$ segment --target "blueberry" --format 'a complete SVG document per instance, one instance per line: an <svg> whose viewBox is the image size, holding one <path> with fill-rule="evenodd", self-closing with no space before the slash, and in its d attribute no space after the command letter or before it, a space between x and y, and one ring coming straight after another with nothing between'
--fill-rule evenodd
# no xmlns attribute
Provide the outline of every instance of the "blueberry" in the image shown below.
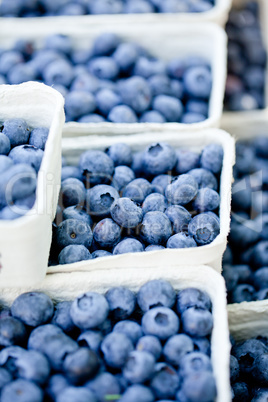
<svg viewBox="0 0 268 402"><path fill-rule="evenodd" d="M6 120L2 125L1 129L2 133L6 135L9 139L12 147L19 145L23 145L23 144L27 143L30 135L30 130L25 120L21 119L9 119L11 120Z"/></svg>
<svg viewBox="0 0 268 402"><path fill-rule="evenodd" d="M190 353L184 354L181 359L179 363L180 367L180 373L184 378L188 376L189 375L199 372L210 371L212 372L212 367L210 359L208 356L200 352L196 352L190 351Z"/></svg>
<svg viewBox="0 0 268 402"><path fill-rule="evenodd" d="M134 70L134 75L143 77L143 78L147 79L152 76L158 74L165 74L165 69L166 71L165 63L161 60L152 58L144 57L146 56L143 56L139 57L135 65Z"/></svg>
<svg viewBox="0 0 268 402"><path fill-rule="evenodd" d="M233 291L236 287L238 283L238 278L239 278L238 274L232 267L228 266L225 266L224 265L222 274L224 278L226 287L227 288L227 292L229 292Z"/></svg>
<svg viewBox="0 0 268 402"><path fill-rule="evenodd" d="M34 128L31 132L29 139L29 144L34 146L43 150L45 149L45 145L48 137L49 131L49 129L44 127L37 127L39 128Z"/></svg>
<svg viewBox="0 0 268 402"><path fill-rule="evenodd" d="M63 248L59 254L58 258L59 264L70 264L86 260L88 260L92 259L92 257L89 251L84 245L74 244L73 245L69 245Z"/></svg>
<svg viewBox="0 0 268 402"><path fill-rule="evenodd" d="M175 335L168 339L163 349L163 353L167 362L173 365L178 366L180 365L181 360L183 356L191 352L193 352L194 348L194 346L193 342L190 337L184 334L177 334L179 335Z"/></svg>
<svg viewBox="0 0 268 402"><path fill-rule="evenodd" d="M139 178L132 181L124 188L123 193L123 197L127 197L139 204L143 204L142 203L147 196L152 193L152 186L146 179L142 178Z"/></svg>
<svg viewBox="0 0 268 402"><path fill-rule="evenodd" d="M91 74L90 75L87 71L85 72L80 72L75 79L74 79L70 88L71 92L81 91L90 92L90 93L94 94L99 90L99 86L100 86L98 78L97 78ZM83 64L87 62L87 60L83 60Z"/></svg>
<svg viewBox="0 0 268 402"><path fill-rule="evenodd" d="M106 183L110 181L112 176L114 172L114 164L112 159L107 155L103 151L91 150L85 152L81 155L79 163L79 167L83 175L87 182L93 185L97 184Z"/></svg>
<svg viewBox="0 0 268 402"><path fill-rule="evenodd" d="M144 247L142 243L136 239L132 238L128 238L126 237L120 242L116 245L113 251L114 256L115 255L120 254L131 253L140 252L144 251Z"/></svg>
<svg viewBox="0 0 268 402"><path fill-rule="evenodd" d="M190 235L194 237L195 240L198 245L205 245L210 243L217 237L220 232L220 225L218 220L213 216L208 213L201 213L193 218L189 224L188 229Z"/></svg>
<svg viewBox="0 0 268 402"><path fill-rule="evenodd" d="M150 383L150 386L154 393L157 399L170 398L174 398L175 394L179 387L180 383L180 378L179 376L173 367L165 363L157 363L155 367L155 373Z"/></svg>
<svg viewBox="0 0 268 402"><path fill-rule="evenodd" d="M3 155L7 155L10 151L11 146L9 138L4 134L2 133L0 133L0 154Z"/></svg>
<svg viewBox="0 0 268 402"><path fill-rule="evenodd" d="M44 81L47 85L51 86L56 84L61 85L68 87L71 83L74 77L73 67L72 66L70 62L64 59L58 59L48 64L48 66L44 67L43 76Z"/></svg>
<svg viewBox="0 0 268 402"><path fill-rule="evenodd" d="M143 114L140 119L140 123L165 123L166 121L164 117L159 112L155 111L148 111Z"/></svg>
<svg viewBox="0 0 268 402"><path fill-rule="evenodd" d="M153 103L153 110L155 110L162 114L168 122L176 122L180 121L183 111L183 107L182 102L178 99L174 97L165 95L159 95L154 98Z"/></svg>
<svg viewBox="0 0 268 402"><path fill-rule="evenodd" d="M218 193L214 190L210 188L203 188L198 191L198 192L196 197L193 202L193 206L196 211L201 212L213 211L219 207L220 199L220 197Z"/></svg>
<svg viewBox="0 0 268 402"><path fill-rule="evenodd" d="M165 194L169 202L175 205L185 205L192 201L196 195L198 189L198 185L195 179L192 175L187 174L183 174L174 178L168 186L166 187Z"/></svg>
<svg viewBox="0 0 268 402"><path fill-rule="evenodd" d="M163 212L156 211L146 212L142 221L140 232L141 237L146 243L150 244L154 244L158 245L165 244L171 235L172 231L171 223L169 219Z"/></svg>
<svg viewBox="0 0 268 402"><path fill-rule="evenodd" d="M99 352L101 341L102 343L103 337L100 331L88 330L89 331L82 332L80 336L78 337L77 341L80 347L81 346L85 346L97 353Z"/></svg>
<svg viewBox="0 0 268 402"><path fill-rule="evenodd" d="M254 246L253 251L253 257L252 255L253 263L258 267L267 266L268 264L268 241L260 241L259 243Z"/></svg>
<svg viewBox="0 0 268 402"><path fill-rule="evenodd" d="M191 99L187 101L186 106L186 112L191 113L195 113L200 114L206 116L208 115L208 107L207 102L201 100L197 100L193 99L192 101Z"/></svg>
<svg viewBox="0 0 268 402"><path fill-rule="evenodd" d="M197 245L194 239L190 236L184 233L177 233L169 238L167 242L167 248L182 248L197 247Z"/></svg>
<svg viewBox="0 0 268 402"><path fill-rule="evenodd" d="M235 356L231 355L230 358L230 378L231 384L235 383L238 380L239 376L239 365L238 361Z"/></svg>
<svg viewBox="0 0 268 402"><path fill-rule="evenodd" d="M137 76L133 76L125 80L120 88L120 94L124 103L133 109L137 113L141 113L147 110L151 103L151 91L149 86L144 78Z"/></svg>
<svg viewBox="0 0 268 402"><path fill-rule="evenodd" d="M150 388L143 385L138 384L134 384L126 389L126 390L123 394L120 399L120 402L137 402L135 401L144 402L152 402L156 399L155 398Z"/></svg>
<svg viewBox="0 0 268 402"><path fill-rule="evenodd" d="M105 296L108 302L110 311L116 321L123 320L129 317L134 311L136 304L136 299L134 294L127 288L120 286L111 288L106 292Z"/></svg>
<svg viewBox="0 0 268 402"><path fill-rule="evenodd" d="M154 12L154 8L153 7L148 1L144 0L132 1L134 0L128 0L123 12L131 14L136 13L150 13Z"/></svg>
<svg viewBox="0 0 268 402"><path fill-rule="evenodd" d="M12 159L5 155L0 155L0 172L2 173L7 170L12 166L13 166L14 163L13 163Z"/></svg>
<svg viewBox="0 0 268 402"><path fill-rule="evenodd" d="M116 34L110 33L102 33L96 38L95 39L93 45L93 49L94 55L99 56L107 56L113 53L120 44L121 40L120 39ZM116 2L113 3L116 4Z"/></svg>
<svg viewBox="0 0 268 402"><path fill-rule="evenodd" d="M165 214L167 215L170 220L172 224L173 231L176 233L182 232L186 232L188 228L188 225L192 218L190 212L187 211L184 207L177 205L171 205L165 210Z"/></svg>
<svg viewBox="0 0 268 402"><path fill-rule="evenodd" d="M154 143L147 147L143 154L143 165L144 173L150 175L154 175L154 176L158 175L163 174L172 170L175 165L177 160L175 150L168 144L163 142L159 143Z"/></svg>
<svg viewBox="0 0 268 402"><path fill-rule="evenodd" d="M267 354L267 347L260 341L256 339L249 339L242 343L237 345L232 348L232 354L237 358L239 365L241 373L250 373L255 369L254 364L256 359L260 356Z"/></svg>
<svg viewBox="0 0 268 402"><path fill-rule="evenodd" d="M63 211L63 218L64 220L69 219L73 219L80 220L86 223L90 226L93 224L91 217L79 206L75 205L65 208Z"/></svg>
<svg viewBox="0 0 268 402"><path fill-rule="evenodd" d="M165 249L165 247L160 245L150 245L146 247L145 250L146 252L151 251L157 251Z"/></svg>
<svg viewBox="0 0 268 402"><path fill-rule="evenodd" d="M61 176L61 180L63 181L68 178L75 178L81 180L83 179L82 174L80 170L77 166L63 166L62 169Z"/></svg>
<svg viewBox="0 0 268 402"><path fill-rule="evenodd" d="M31 81L35 81L37 77L36 71L35 71L30 62L22 64L17 64L11 68L7 75L7 79L9 83L9 84L14 85L20 84L24 82Z"/></svg>
<svg viewBox="0 0 268 402"><path fill-rule="evenodd" d="M233 400L238 402L239 401L249 401L250 399L248 387L246 383L244 382L238 382L234 384L233 384L232 388L234 396Z"/></svg>
<svg viewBox="0 0 268 402"><path fill-rule="evenodd" d="M205 337L191 337L192 340L194 344L194 350L197 351L201 352L209 356L211 355L211 348L210 341Z"/></svg>
<svg viewBox="0 0 268 402"><path fill-rule="evenodd" d="M21 379L17 379L12 382L7 384L3 389L1 395L1 400L4 402L14 401L15 402L25 401L30 402L42 402L43 398L43 393L41 389L35 384L33 382Z"/></svg>
<svg viewBox="0 0 268 402"><path fill-rule="evenodd" d="M150 310L146 312L142 318L142 328L145 335L153 335L158 337L159 339L164 340L177 333L179 329L180 322L178 316L170 309L166 307L155 307Z"/></svg>
<svg viewBox="0 0 268 402"><path fill-rule="evenodd" d="M164 174L162 175L156 176L152 181L151 183L153 187L153 192L159 193L163 195L165 195L165 190L168 184L170 184L172 180L172 176L168 174Z"/></svg>
<svg viewBox="0 0 268 402"><path fill-rule="evenodd" d="M212 315L209 311L194 307L190 307L185 311L182 314L181 318L183 329L185 333L191 336L195 336L200 337L210 335L213 327L213 320Z"/></svg>
<svg viewBox="0 0 268 402"><path fill-rule="evenodd" d="M266 399L268 395L267 389L258 388L255 393L254 396L255 397L251 400L254 402L260 402L265 401L265 397Z"/></svg>
<svg viewBox="0 0 268 402"><path fill-rule="evenodd" d="M93 59L89 61L88 66L89 72L95 76L100 79L115 80L117 77L119 73L119 68L117 64L114 59L110 58L111 57L101 56L103 57L98 57Z"/></svg>
<svg viewBox="0 0 268 402"><path fill-rule="evenodd" d="M176 295L174 290L172 286L169 282L162 280L151 280L142 286L139 290L137 296L137 301L142 311L145 312L152 308L162 306L160 307L165 307L172 308L175 302Z"/></svg>
<svg viewBox="0 0 268 402"><path fill-rule="evenodd" d="M136 346L136 350L141 351L145 351L153 355L156 361L160 358L162 351L162 346L160 341L156 336L146 335L148 336L143 336L139 339L137 344Z"/></svg>
<svg viewBox="0 0 268 402"><path fill-rule="evenodd" d="M152 93L153 96L162 95L171 95L171 84L170 80L168 76L164 74L156 74L151 76L148 80Z"/></svg>
<svg viewBox="0 0 268 402"><path fill-rule="evenodd" d="M176 169L176 173L178 174L182 174L187 173L191 170L199 167L200 156L198 153L185 149L179 149L177 150L176 151L177 158Z"/></svg>
<svg viewBox="0 0 268 402"><path fill-rule="evenodd" d="M142 209L139 207L132 201L128 198L123 197L118 199L112 204L111 209L111 215L114 221L118 223L121 227L128 228L134 228L142 221L143 215Z"/></svg>
<svg viewBox="0 0 268 402"><path fill-rule="evenodd" d="M85 347L81 347L76 351L69 354L64 361L63 369L67 377L71 383L76 385L84 383L87 380L93 377L97 373L100 363L97 354L93 351Z"/></svg>
<svg viewBox="0 0 268 402"><path fill-rule="evenodd" d="M233 291L231 297L232 303L240 303L245 301L250 302L255 300L255 291L254 287L248 284L240 284L242 285L238 285Z"/></svg>
<svg viewBox="0 0 268 402"><path fill-rule="evenodd" d="M12 377L8 370L4 369L5 368L0 368L0 390L7 384L11 382L12 381Z"/></svg>
<svg viewBox="0 0 268 402"><path fill-rule="evenodd" d="M97 402L97 400L93 393L88 389L85 387L79 387L67 386L69 387L63 389L62 392L59 393L57 397L57 402L74 402L72 401L81 402Z"/></svg>
<svg viewBox="0 0 268 402"><path fill-rule="evenodd" d="M114 326L113 332L119 333L123 333L128 336L129 339L131 339L132 343L135 345L140 337L142 336L142 331L140 325L133 321L128 320L124 320L119 322Z"/></svg>
<svg viewBox="0 0 268 402"><path fill-rule="evenodd" d="M201 122L205 120L206 118L206 116L198 113L192 113L188 112L190 113L186 113L182 116L181 123L188 124L192 124Z"/></svg>
<svg viewBox="0 0 268 402"><path fill-rule="evenodd" d="M109 256L110 256L113 254L105 250L96 250L91 254L93 259L96 258L104 257Z"/></svg>
<svg viewBox="0 0 268 402"><path fill-rule="evenodd" d="M187 69L183 77L183 81L186 93L191 97L195 98L208 99L210 95L212 86L212 78L210 70L206 67L202 66L195 66Z"/></svg>
<svg viewBox="0 0 268 402"><path fill-rule="evenodd" d="M131 341L125 334L121 333L112 332L105 337L101 345L101 349L103 353L106 364L111 367L118 368L122 368L125 364L130 353L133 349L133 345Z"/></svg>
<svg viewBox="0 0 268 402"><path fill-rule="evenodd" d="M221 171L223 160L223 150L221 145L215 144L210 144L205 147L202 152L200 161L201 165L201 167L207 169L211 171L215 174L220 173Z"/></svg>
<svg viewBox="0 0 268 402"><path fill-rule="evenodd" d="M31 350L19 355L15 360L16 374L17 377L22 378L29 381L32 381L40 385L44 385L47 381L49 377L50 373L50 366L48 361L46 357L41 353L37 351Z"/></svg>
<svg viewBox="0 0 268 402"><path fill-rule="evenodd" d="M115 166L123 165L130 166L132 162L132 152L130 146L124 143L116 143L107 148L106 152L113 161Z"/></svg>
<svg viewBox="0 0 268 402"><path fill-rule="evenodd" d="M122 166L124 165L115 167L112 184L113 187L115 187L117 191L122 191L126 185L135 179L135 175L132 169L127 166Z"/></svg>
<svg viewBox="0 0 268 402"><path fill-rule="evenodd" d="M79 180L75 178L69 178L62 181L61 186L61 195L63 204L65 208L72 206L79 205L83 205L85 200L86 194L86 192L84 184Z"/></svg>
<svg viewBox="0 0 268 402"><path fill-rule="evenodd" d="M58 394L60 394L63 390L69 386L68 380L61 374L53 374L49 379L48 384L46 390L46 392L52 400L56 400Z"/></svg>
<svg viewBox="0 0 268 402"><path fill-rule="evenodd" d="M47 36L45 39L44 48L51 49L64 54L69 55L72 47L71 40L68 36L61 34L54 34Z"/></svg>
<svg viewBox="0 0 268 402"><path fill-rule="evenodd" d="M111 110L113 108L121 103L121 100L119 96L113 91L107 88L108 89L102 89L96 93L96 104L99 111L105 116L107 116Z"/></svg>
<svg viewBox="0 0 268 402"><path fill-rule="evenodd" d="M108 248L112 247L119 242L121 235L121 230L120 226L111 219L110 218L106 218L98 222L98 223L94 228L93 232L93 236L95 240L100 246L104 248Z"/></svg>
<svg viewBox="0 0 268 402"><path fill-rule="evenodd" d="M202 168L196 168L190 171L187 173L194 177L198 185L199 189L208 187L209 188L213 188L211 189L217 190L218 186L217 180L213 173L209 170Z"/></svg>
<svg viewBox="0 0 268 402"><path fill-rule="evenodd" d="M145 351L132 351L129 355L126 361L125 365L123 369L123 376L131 383L142 383L148 380L152 377L154 370L155 360L152 354Z"/></svg>
<svg viewBox="0 0 268 402"><path fill-rule="evenodd" d="M117 191L114 187L103 184L104 185L98 185L88 190L87 195L87 205L88 211L90 215L95 216L99 218L102 218L106 216L109 216L113 202L119 199L119 195Z"/></svg>
<svg viewBox="0 0 268 402"><path fill-rule="evenodd" d="M29 292L20 295L16 298L11 307L12 316L19 319L27 325L34 327L44 324L52 318L53 314L54 308L53 304L51 300L46 294L39 292Z"/></svg>
<svg viewBox="0 0 268 402"><path fill-rule="evenodd" d="M88 114L83 116L77 120L79 124L80 123L100 123L105 122L105 119L101 116L97 114L93 113L92 114Z"/></svg>
<svg viewBox="0 0 268 402"><path fill-rule="evenodd" d="M57 243L60 248L63 248L70 245L82 245L88 248L90 247L93 239L93 235L90 226L86 223L80 220L74 219L67 219L59 224L56 230L56 235Z"/></svg>
<svg viewBox="0 0 268 402"><path fill-rule="evenodd" d="M121 71L125 72L129 72L134 65L138 57L138 53L137 48L134 44L130 43L123 43L119 44L112 56L114 58L118 65Z"/></svg>
<svg viewBox="0 0 268 402"><path fill-rule="evenodd" d="M74 300L70 311L71 317L76 326L82 329L89 329L94 328L100 325L104 322L108 315L109 310L109 306L104 296L94 292L87 292Z"/></svg>
<svg viewBox="0 0 268 402"><path fill-rule="evenodd" d="M43 156L43 151L40 149L30 145L22 145L14 147L10 152L8 156L12 159L15 164L23 163L27 163L28 164L35 169L36 172L38 172L40 168Z"/></svg>
<svg viewBox="0 0 268 402"><path fill-rule="evenodd" d="M63 331L68 333L73 331L75 327L70 315L70 312L71 302L67 301L63 301L56 304L54 314L51 323L56 325L60 327Z"/></svg>
<svg viewBox="0 0 268 402"><path fill-rule="evenodd" d="M187 398L193 402L210 401L215 400L217 393L215 380L212 373L207 371L203 371L205 372L200 372L191 374L185 378L182 384L182 390L186 397Z"/></svg>
<svg viewBox="0 0 268 402"><path fill-rule="evenodd" d="M264 289L268 287L268 267L263 267L254 272L253 277L253 283L255 288L259 290L260 289Z"/></svg>
<svg viewBox="0 0 268 402"><path fill-rule="evenodd" d="M120 397L120 387L116 377L108 372L104 372L99 374L92 380L85 385L97 396L99 402L105 402L109 400L117 401Z"/></svg>
<svg viewBox="0 0 268 402"><path fill-rule="evenodd" d="M5 347L13 345L22 345L25 343L27 334L26 329L23 323L19 320L13 317L3 317L0 321L0 345Z"/></svg>
<svg viewBox="0 0 268 402"><path fill-rule="evenodd" d="M108 116L108 121L112 122L113 123L135 123L138 121L135 113L133 109L126 105L118 105L113 108L110 112Z"/></svg>
<svg viewBox="0 0 268 402"><path fill-rule="evenodd" d="M0 74L7 75L10 70L10 69L16 65L23 63L23 57L21 53L17 51L13 50L5 50L0 56L0 66L1 64L0 70Z"/></svg>
<svg viewBox="0 0 268 402"><path fill-rule="evenodd" d="M147 212L154 211L165 212L165 211L168 206L167 200L166 199L162 194L156 193L152 193L146 197L142 205L142 210L145 215Z"/></svg>
<svg viewBox="0 0 268 402"><path fill-rule="evenodd" d="M84 115L90 114L91 113L95 111L96 107L94 96L90 93L80 90L81 91L75 90L73 90L68 93L65 98L65 110L69 120L74 120L78 119Z"/></svg>
<svg viewBox="0 0 268 402"><path fill-rule="evenodd" d="M28 349L31 349L40 350L44 345L50 338L56 336L61 335L63 334L62 330L58 326L51 324L46 324L38 327L33 330L30 335L28 341Z"/></svg>

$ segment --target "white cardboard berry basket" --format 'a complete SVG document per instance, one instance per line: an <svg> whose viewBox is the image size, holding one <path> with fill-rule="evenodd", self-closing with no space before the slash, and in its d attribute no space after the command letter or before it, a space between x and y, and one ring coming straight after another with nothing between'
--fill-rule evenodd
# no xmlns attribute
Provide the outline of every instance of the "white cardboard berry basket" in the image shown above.
<svg viewBox="0 0 268 402"><path fill-rule="evenodd" d="M58 24L68 23L70 25L76 20L84 24L107 24L111 23L122 24L120 23L135 24L142 22L147 24L162 23L164 22L169 23L178 23L185 22L194 24L200 22L215 22L223 27L227 19L232 0L215 0L215 5L208 11L200 13L169 13L165 14L161 13L131 14L100 15L90 15L74 17L73 16L67 17L62 16L54 17L30 18L8 18L13 23L20 24L21 26L38 21L39 24L43 19L45 23L53 23L55 19ZM6 22L7 18L2 17L0 20L0 24Z"/></svg>
<svg viewBox="0 0 268 402"><path fill-rule="evenodd" d="M268 4L267 0L255 0L259 4L260 14L260 20L262 32L262 38L265 45L267 54L266 75L265 98L265 109L261 109L253 111L247 111L235 112L227 111L223 113L221 125L225 130L225 127L232 128L232 126L235 130L240 121L244 122L250 125L252 121L261 120L268 112ZM233 5L236 7L243 6L248 0L233 0Z"/></svg>
<svg viewBox="0 0 268 402"><path fill-rule="evenodd" d="M24 216L12 221L0 220L0 288L8 286L21 286L34 283L43 279L46 273L52 234L52 224L56 211L60 186L61 164L61 140L62 128L64 123L63 98L58 92L42 84L29 82L24 84L12 86L0 85L0 121L13 118L24 118L30 127L45 127L50 128L43 159L37 179L36 201L32 209Z"/></svg>
<svg viewBox="0 0 268 402"><path fill-rule="evenodd" d="M170 282L176 290L180 290L190 287L194 287L207 292L211 299L212 303L212 311L214 323L211 340L211 357L218 393L216 402L231 402L231 396L229 378L229 372L230 346L228 327L226 300L226 292L223 278L219 274L209 267L200 265L196 267L189 266L171 267L167 263L161 266L159 265L144 270L140 265L131 268L121 267L117 267L113 269L93 270L49 274L40 286L15 289L2 289L0 293L0 301L9 306L17 296L22 293L27 291L36 290L44 292L56 301L71 300L85 292L90 291L105 293L110 287L117 286L125 286L136 292L145 283L150 280L157 279L164 279Z"/></svg>
<svg viewBox="0 0 268 402"><path fill-rule="evenodd" d="M69 122L64 125L63 136L71 136L79 130L81 135L96 134L102 135L144 132L146 130L160 130L164 127L176 130L190 130L219 126L222 114L226 75L227 39L224 30L215 24L210 23L202 24L184 24L159 22L152 25L140 22L133 24L116 23L94 24L80 23L75 18L70 25L67 20L60 24L56 18L44 23L38 19L38 21L24 25L22 29L10 22L3 21L5 25L1 25L0 46L6 48L12 46L17 39L31 39L37 47L41 47L45 37L54 33L61 33L71 37L74 48L88 48L99 34L105 32L112 32L118 34L125 42L135 42L143 46L155 56L167 62L176 57L186 57L192 55L201 56L207 59L211 65L213 82L209 105L209 118L200 123L189 124L175 123L167 123L163 124L155 123L116 124L112 123L81 123Z"/></svg>
<svg viewBox="0 0 268 402"><path fill-rule="evenodd" d="M220 207L220 233L211 244L192 249L168 249L157 251L123 254L89 260L71 264L53 266L48 269L49 273L95 270L99 270L101 275L102 269L108 269L138 267L142 267L146 269L150 267L165 266L198 265L202 264L211 266L219 272L221 272L221 266L222 256L226 246L227 236L229 232L231 192L232 172L232 168L235 159L234 152L234 139L227 133L218 129L208 129L200 132L177 132L165 130L161 133L145 132L141 134L112 136L95 136L64 138L62 144L63 154L66 158L68 163L73 164L77 164L81 153L89 149L98 149L103 150L113 144L123 142L130 145L134 151L145 149L146 146L156 142L165 142L170 144L175 147L182 147L192 149L199 151L206 145L212 143L217 143L222 145L224 151L224 155L220 186L220 194L221 198Z"/></svg>

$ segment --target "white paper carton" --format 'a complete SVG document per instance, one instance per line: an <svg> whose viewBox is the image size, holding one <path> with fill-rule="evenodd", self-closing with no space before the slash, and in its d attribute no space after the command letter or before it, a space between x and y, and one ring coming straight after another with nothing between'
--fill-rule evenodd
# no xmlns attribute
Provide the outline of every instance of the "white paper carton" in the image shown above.
<svg viewBox="0 0 268 402"><path fill-rule="evenodd" d="M268 4L267 0L255 0L259 4L260 14L260 20L262 32L262 38L266 47L267 56L266 75L265 98L265 110L258 110L247 112L249 111L235 112L227 111L223 113L221 127L236 127L239 119L243 122L249 124L253 121L264 119L262 117L268 114ZM246 0L233 0L233 6L237 7L242 6L248 1Z"/></svg>
<svg viewBox="0 0 268 402"><path fill-rule="evenodd" d="M193 24L201 22L214 22L224 27L231 6L232 0L215 0L215 6L210 9L209 11L200 13L165 13L127 14L105 15L90 15L74 17L75 16L66 17L62 16L56 17L28 18L9 18L9 19L13 25L14 23L23 28L25 25L35 23L44 23L48 24L53 23L55 19L58 24L66 24L71 25L76 20L78 20L80 24L88 24L92 25L97 24L104 24L102 25L113 23L118 24L125 23L134 25L140 22L148 24L161 23L191 23ZM0 23L1 25L6 22L7 18L0 18Z"/></svg>
<svg viewBox="0 0 268 402"><path fill-rule="evenodd" d="M10 305L17 296L25 291L36 290L44 292L57 301L72 300L84 292L91 291L105 293L110 287L117 286L125 286L136 292L145 282L154 279L164 279L170 282L177 291L189 287L195 287L208 293L212 302L212 309L214 324L211 341L211 355L213 370L216 380L217 390L218 394L216 402L231 402L231 397L229 379L229 369L230 347L226 303L226 292L223 278L211 268L207 266L199 266L193 267L191 266L171 267L167 261L162 266L158 264L144 270L143 267L138 265L132 268L122 267L116 267L112 269L104 269L100 271L96 269L88 270L83 272L78 269L77 271L68 273L60 273L48 275L41 285L37 287L31 287L16 289L3 289L0 294L0 302Z"/></svg>
<svg viewBox="0 0 268 402"><path fill-rule="evenodd" d="M190 130L219 126L222 114L226 75L227 39L224 30L214 24L208 23L204 24L164 23L156 23L152 25L140 22L133 24L116 23L90 24L80 23L78 19L74 19L71 24L65 22L59 23L57 19L51 19L46 23L40 23L40 19L26 25L21 29L10 22L5 22L1 26L0 47L12 46L17 39L30 39L38 46L42 46L45 37L54 33L60 33L69 35L75 48L88 48L99 34L105 32L113 32L119 35L124 41L137 43L143 46L155 56L165 61L178 57L185 57L195 55L204 57L211 63L213 84L209 105L209 118L200 123L191 124L171 123L160 124L154 123L124 124L102 123L83 123L68 122L64 127L64 136L71 136L79 130L81 134L97 134L101 135L133 133L142 132L146 130L160 130L165 126L175 130Z"/></svg>
<svg viewBox="0 0 268 402"><path fill-rule="evenodd" d="M46 273L52 234L51 226L55 215L60 187L61 167L61 140L62 128L64 123L63 98L58 92L42 84L32 82L14 86L6 85L0 85L0 121L13 118L24 118L30 127L45 127L50 128L43 159L38 176L35 206L26 215L18 219L11 221L0 220L0 287L15 286L26 286L42 280Z"/></svg>
<svg viewBox="0 0 268 402"><path fill-rule="evenodd" d="M184 147L200 151L206 145L212 143L217 143L222 145L224 152L223 166L221 175L220 192L221 201L220 206L220 233L217 237L211 244L191 249L167 249L158 251L124 254L84 261L73 264L60 265L50 267L48 272L71 272L75 270L101 270L109 268L127 268L140 266L144 268L155 267L166 265L170 266L189 265L210 265L221 273L221 262L223 253L226 247L226 241L229 230L230 216L230 208L232 173L232 167L234 163L234 141L228 133L218 129L208 129L200 132L177 132L165 130L161 133L145 132L141 134L120 136L95 136L64 138L62 143L63 149L63 154L71 164L77 164L81 153L89 149L98 149L103 150L113 143L124 142L129 144L134 151L140 150L153 143L162 141L170 144L175 147Z"/></svg>

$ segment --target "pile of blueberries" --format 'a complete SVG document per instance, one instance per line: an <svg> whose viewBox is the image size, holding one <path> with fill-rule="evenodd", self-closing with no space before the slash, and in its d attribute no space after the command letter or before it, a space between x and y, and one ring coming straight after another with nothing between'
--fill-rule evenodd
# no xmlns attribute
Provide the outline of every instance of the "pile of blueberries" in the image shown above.
<svg viewBox="0 0 268 402"><path fill-rule="evenodd" d="M140 152L132 153L130 146L123 143L115 143L104 151L90 150L81 154L78 166L63 166L62 171L62 182L59 206L56 221L53 226L54 235L51 249L50 264L66 264L94 258L133 252L160 250L166 248L181 248L202 246L211 243L220 232L220 223L218 213L220 198L218 191L223 158L223 148L216 144L206 145L200 153L184 148L176 149L167 143L159 142L150 145Z"/></svg>
<svg viewBox="0 0 268 402"><path fill-rule="evenodd" d="M236 164L234 168L234 173L235 181L233 185L232 198L232 211L231 228L229 238L229 245L225 253L223 261L223 274L225 278L228 292L228 300L231 304L246 301L262 300L268 298L268 137L260 136L252 140L248 141L238 141L236 147Z"/></svg>
<svg viewBox="0 0 268 402"><path fill-rule="evenodd" d="M40 168L44 152L45 145L48 135L49 129L42 127L31 129L25 120L21 119L9 119L0 124L0 219L7 220L15 219L25 214L31 209L35 202L36 197L37 175Z"/></svg>
<svg viewBox="0 0 268 402"><path fill-rule="evenodd" d="M225 97L225 109L233 111L245 111L257 109L261 109L265 107L265 76L267 56L261 30L259 18L259 9L257 1L248 1L240 9L232 8L226 28L229 40L228 47L228 74Z"/></svg>
<svg viewBox="0 0 268 402"><path fill-rule="evenodd" d="M72 302L66 301L60 302L54 306L50 298L43 293L31 292L20 295L13 303L10 310L5 309L0 312L0 388L1 402L40 402L44 400L60 402L105 402L109 401L132 402L151 402L155 401L168 402L172 400L183 402L213 402L216 397L216 386L210 358L210 339L213 326L212 307L209 295L195 288L189 288L176 292L168 282L161 280L154 280L143 285L136 295L125 287L116 287L109 289L105 295L93 292L83 294Z"/></svg>
<svg viewBox="0 0 268 402"><path fill-rule="evenodd" d="M163 1L159 0L75 0L59 0L55 1L51 0L3 0L0 4L0 16L7 17L24 17L28 18L46 16L57 16L61 15L70 16L74 16L90 14L96 15L101 14L114 14L151 13L196 13L209 11L214 5L214 0L167 0Z"/></svg>
<svg viewBox="0 0 268 402"><path fill-rule="evenodd" d="M268 339L264 337L259 337L250 339L243 342L237 343L232 339L232 347L230 365L230 375L233 397L233 402L250 402L248 401L259 402L266 401L268 397L268 392L267 388L268 380Z"/></svg>
<svg viewBox="0 0 268 402"><path fill-rule="evenodd" d="M12 49L0 49L0 83L17 84L27 81L40 81L60 91L65 98L66 121L76 121L86 123L98 123L106 121L116 123L132 123L141 122L162 123L169 122L194 123L204 121L208 116L208 106L212 85L212 77L210 63L200 57L191 57L183 58L179 55L167 63L149 54L147 50L137 44L123 42L121 38L114 34L104 33L96 38L92 46L84 49L74 49L71 39L67 36L56 34L45 38L42 49L35 49L34 44L23 40L17 41Z"/></svg>

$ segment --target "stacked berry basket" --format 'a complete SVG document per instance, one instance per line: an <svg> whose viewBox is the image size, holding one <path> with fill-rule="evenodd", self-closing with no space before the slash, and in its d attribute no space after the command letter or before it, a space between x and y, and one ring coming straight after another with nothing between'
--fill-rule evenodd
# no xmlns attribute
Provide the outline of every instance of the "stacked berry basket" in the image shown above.
<svg viewBox="0 0 268 402"><path fill-rule="evenodd" d="M213 0L76 0L1 0L0 12L0 252L0 401L5 402L108 402L198 402L267 401L268 343L267 316L268 312L267 193L268 150L267 73L267 1L235 1L226 26L229 42L223 28L232 1Z"/></svg>

